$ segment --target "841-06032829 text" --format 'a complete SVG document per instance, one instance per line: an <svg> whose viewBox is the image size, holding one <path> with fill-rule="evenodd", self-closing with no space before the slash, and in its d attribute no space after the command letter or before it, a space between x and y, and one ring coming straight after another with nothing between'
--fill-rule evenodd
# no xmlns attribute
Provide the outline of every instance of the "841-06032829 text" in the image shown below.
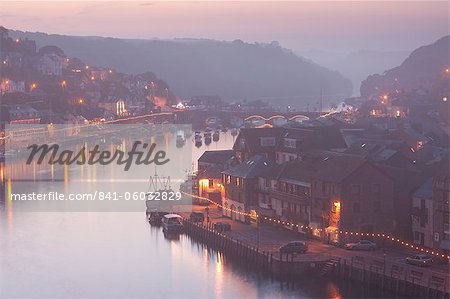
<svg viewBox="0 0 450 299"><path fill-rule="evenodd" d="M10 199L13 201L93 201L97 200L102 201L116 201L120 200L133 201L141 200L144 201L148 200L153 201L179 201L181 198L181 192L167 191L143 192L135 191L137 192L126 192L122 193L118 192L110 192L96 191L92 193L75 193L65 194L63 193L50 191L45 193L38 193L34 192L30 193L12 193Z"/></svg>

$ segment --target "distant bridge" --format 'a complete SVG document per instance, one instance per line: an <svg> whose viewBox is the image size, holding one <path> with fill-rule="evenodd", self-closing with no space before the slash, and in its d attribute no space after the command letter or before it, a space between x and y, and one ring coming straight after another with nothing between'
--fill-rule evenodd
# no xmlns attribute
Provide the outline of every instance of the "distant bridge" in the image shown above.
<svg viewBox="0 0 450 299"><path fill-rule="evenodd" d="M209 119L216 118L220 123L229 125L230 121L233 119L239 119L243 122L258 122L258 120L264 121L265 125L272 125L277 122L290 121L303 121L311 119L315 119L322 115L327 114L324 112L260 112L253 113L241 111L207 111L195 110L193 111L177 111L156 113L138 116L127 117L107 122L108 123L140 123L149 121L159 123L166 121L170 123L190 123L196 128L200 128L205 126Z"/></svg>
<svg viewBox="0 0 450 299"><path fill-rule="evenodd" d="M302 114L297 114L293 116L287 115L276 114L268 117L266 117L262 115L253 115L249 116L244 119L246 121L258 120L260 119L265 121L268 122L278 119L288 120L289 121L308 120L311 118L307 116Z"/></svg>

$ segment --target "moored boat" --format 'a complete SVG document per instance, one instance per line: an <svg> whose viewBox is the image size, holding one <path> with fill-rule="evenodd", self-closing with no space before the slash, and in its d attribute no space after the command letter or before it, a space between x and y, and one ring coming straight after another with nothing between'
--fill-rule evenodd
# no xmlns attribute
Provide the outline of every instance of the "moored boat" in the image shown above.
<svg viewBox="0 0 450 299"><path fill-rule="evenodd" d="M180 215L176 214L167 214L162 217L162 221L163 231L167 233L179 233L183 231L183 225L182 218Z"/></svg>

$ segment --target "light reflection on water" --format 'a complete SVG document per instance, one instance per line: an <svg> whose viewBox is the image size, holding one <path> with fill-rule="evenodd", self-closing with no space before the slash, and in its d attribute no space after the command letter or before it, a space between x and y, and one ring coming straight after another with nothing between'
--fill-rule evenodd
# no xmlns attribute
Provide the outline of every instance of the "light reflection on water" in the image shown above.
<svg viewBox="0 0 450 299"><path fill-rule="evenodd" d="M6 201L4 206L0 209L0 298L61 298L65 297L104 298L208 298L212 297L221 298L319 298L343 298L339 285L329 281L303 281L290 289L276 281L249 270L183 235L176 239L166 239L159 228L149 226L145 219L144 213L112 213L90 212L79 213L65 212L46 213L42 212L22 213L14 213L11 201ZM228 133L221 133L220 141L211 143L208 147L193 148L192 154L194 162L207 149L230 149L235 138ZM9 193L14 184L4 178L4 168L0 168L0 177ZM352 297L363 295L354 291L346 292ZM65 176L74 175L69 171L64 171ZM65 177L65 185L70 184L70 180ZM95 172L90 174L95 177Z"/></svg>

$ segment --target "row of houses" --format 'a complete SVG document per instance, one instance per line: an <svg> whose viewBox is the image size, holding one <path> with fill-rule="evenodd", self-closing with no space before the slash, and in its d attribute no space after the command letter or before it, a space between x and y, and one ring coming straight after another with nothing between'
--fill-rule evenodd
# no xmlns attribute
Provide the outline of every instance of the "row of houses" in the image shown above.
<svg viewBox="0 0 450 299"><path fill-rule="evenodd" d="M348 138L348 132L337 127L320 127L294 127L242 129L237 137L232 150L215 152L209 151L205 152L198 162L199 190L200 195L220 202L224 207L223 214L237 221L248 222L254 221L250 215L261 215L307 226L315 237L332 242L344 242L343 235L338 231L379 232L391 233L401 237L414 240L422 245L447 250L448 236L448 175L438 183L430 174L439 165L447 165L448 161L441 160L425 169L415 161L417 153L399 139L391 144L386 138L374 137L373 132L367 132L354 139ZM428 198L416 208L417 198L413 195L430 177L436 186L441 186L440 200L436 199L437 189L432 192L433 196ZM415 226L417 218L424 214L424 208L429 213L437 213L441 208L440 217L427 216L428 222L432 219L436 222L427 226L417 234ZM425 234L433 236L433 240L437 240L434 234L439 234L439 240L428 244L421 239ZM362 152L353 149L363 141ZM443 201L431 210L430 204ZM394 158L393 151L399 156ZM385 155L388 159L380 159ZM372 149L364 151L365 147Z"/></svg>

